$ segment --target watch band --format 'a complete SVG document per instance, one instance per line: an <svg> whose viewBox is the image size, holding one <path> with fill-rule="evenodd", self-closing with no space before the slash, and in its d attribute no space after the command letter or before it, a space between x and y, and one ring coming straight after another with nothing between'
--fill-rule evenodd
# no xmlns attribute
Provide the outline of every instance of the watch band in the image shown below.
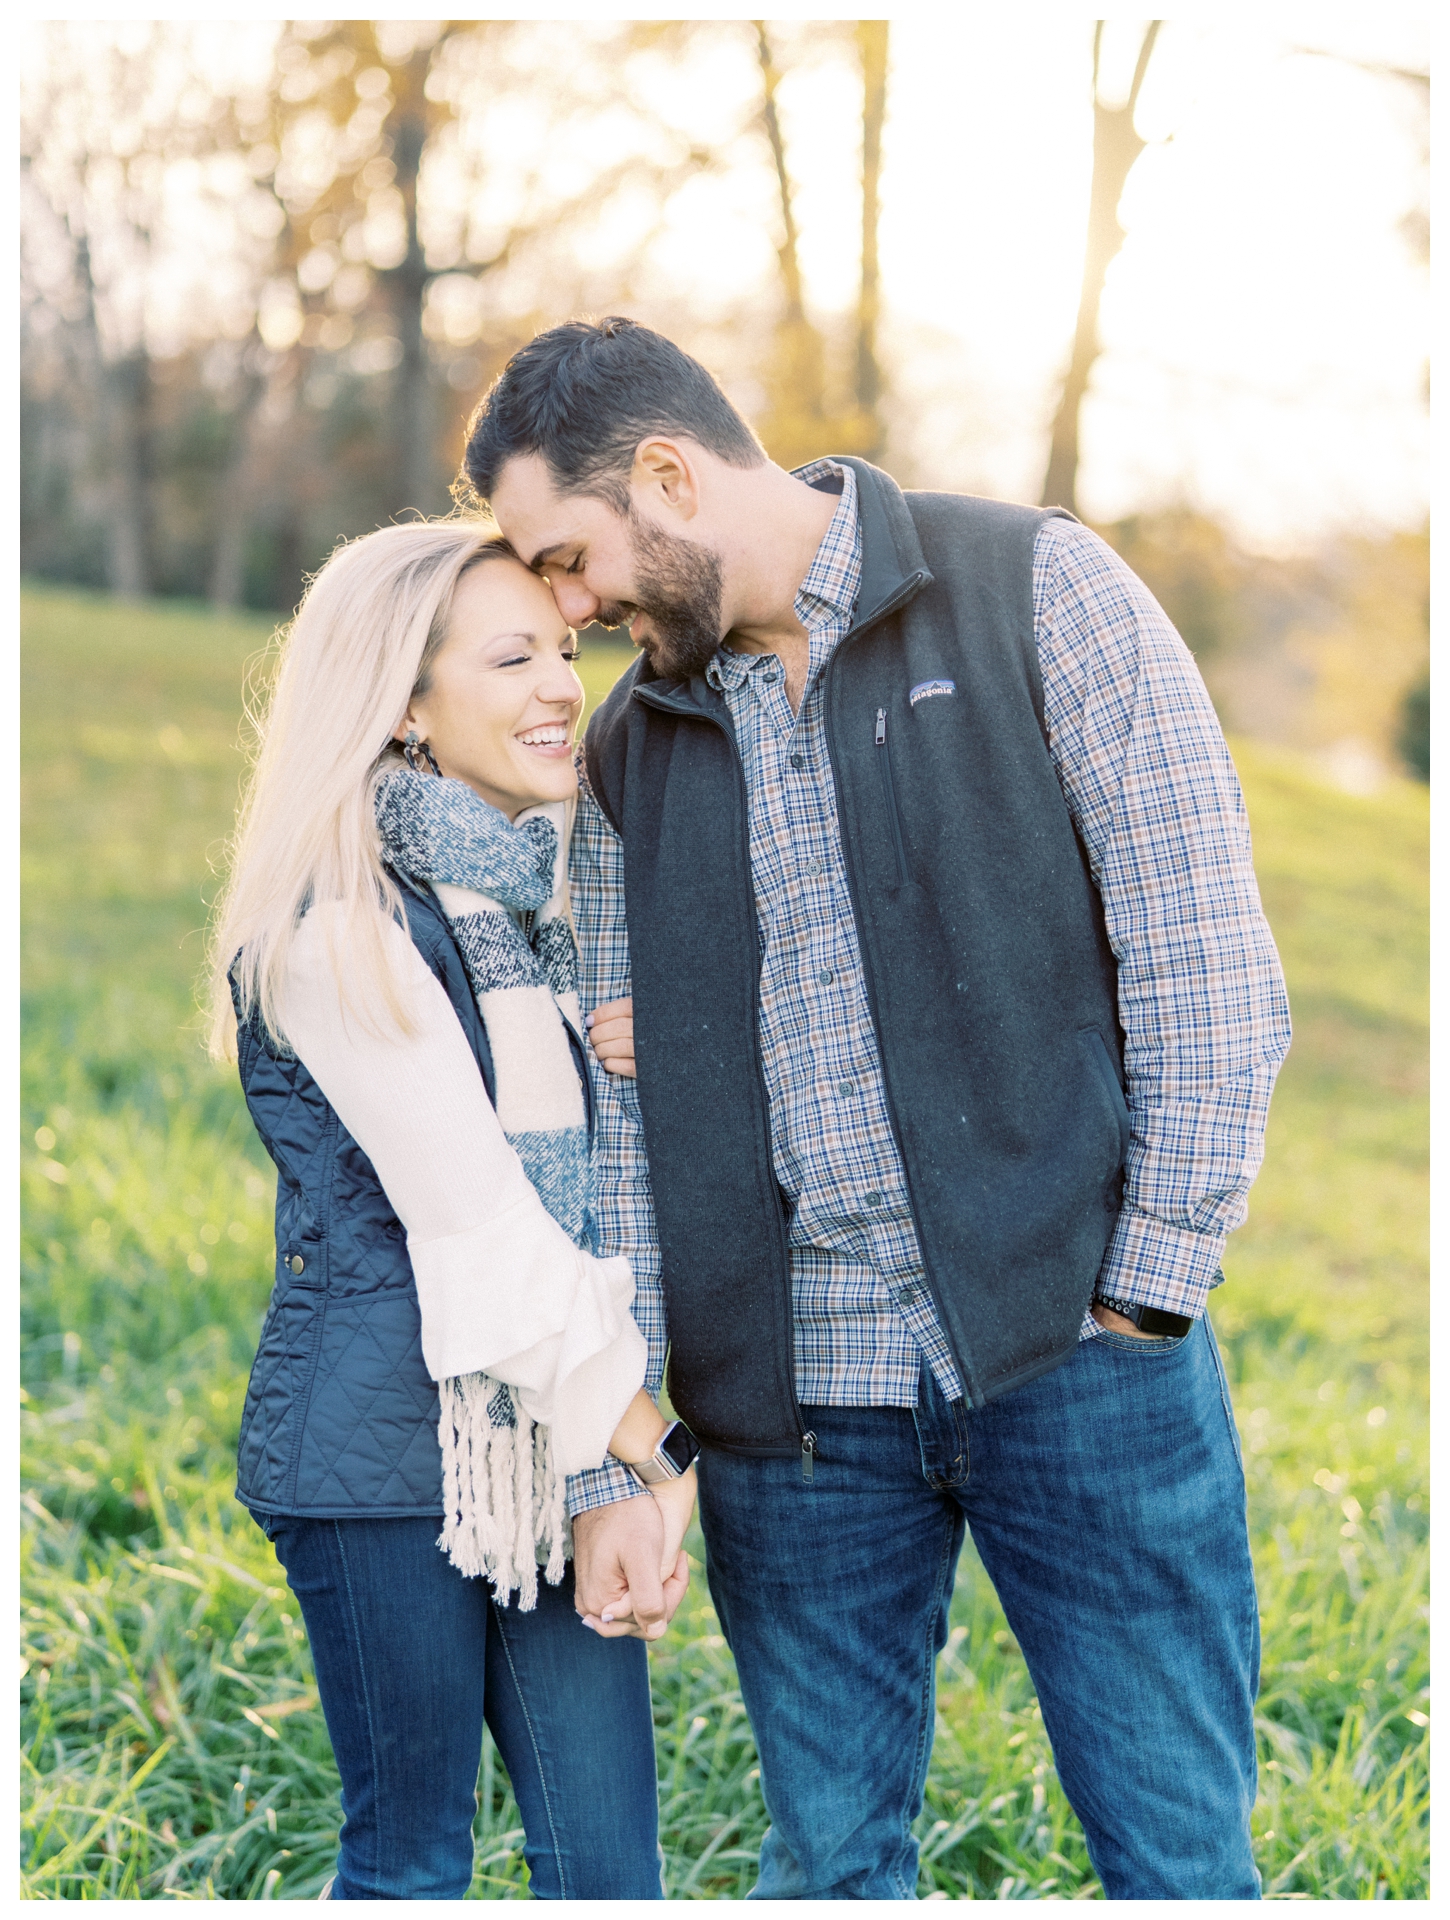
<svg viewBox="0 0 1450 1920"><path fill-rule="evenodd" d="M666 1427L652 1454L644 1461L623 1463L647 1487L682 1477L692 1466L700 1451L699 1443L684 1423L676 1419Z"/></svg>
<svg viewBox="0 0 1450 1920"><path fill-rule="evenodd" d="M672 1470L652 1456L645 1461L624 1463L635 1477L647 1487L665 1482L678 1476Z"/></svg>
<svg viewBox="0 0 1450 1920"><path fill-rule="evenodd" d="M1182 1337L1192 1329L1194 1322L1192 1317L1179 1315L1138 1302L1124 1301L1105 1296L1095 1296L1095 1304L1103 1305L1131 1320L1141 1332Z"/></svg>

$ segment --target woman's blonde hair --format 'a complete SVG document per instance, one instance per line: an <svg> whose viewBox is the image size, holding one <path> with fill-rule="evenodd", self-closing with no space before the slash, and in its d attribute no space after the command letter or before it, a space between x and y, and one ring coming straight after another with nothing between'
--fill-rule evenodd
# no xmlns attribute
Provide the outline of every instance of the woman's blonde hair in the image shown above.
<svg viewBox="0 0 1450 1920"><path fill-rule="evenodd" d="M477 518L393 525L341 546L314 577L282 646L266 710L255 717L258 748L230 852L228 879L214 909L209 950L209 1050L216 1059L234 1055L236 1028L232 980L244 1020L258 1011L271 1037L285 1046L278 1005L293 939L303 913L314 904L340 902L339 973L346 1005L374 1030L408 1026L384 944L387 920L402 917L401 895L383 867L372 802L376 779L398 752L393 736L414 693L426 693L430 667L445 637L455 588L466 570L486 559L515 557L491 523Z"/></svg>

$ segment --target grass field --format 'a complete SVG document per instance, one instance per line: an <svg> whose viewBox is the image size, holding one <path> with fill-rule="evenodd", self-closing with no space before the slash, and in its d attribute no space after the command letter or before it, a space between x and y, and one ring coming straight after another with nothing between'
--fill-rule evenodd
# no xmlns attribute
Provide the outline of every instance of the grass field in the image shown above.
<svg viewBox="0 0 1450 1920"><path fill-rule="evenodd" d="M230 1495L241 1396L271 1277L271 1178L232 1077L206 1063L189 1019L210 868L229 829L239 773L238 688L268 629L167 604L125 609L100 599L35 589L24 598L25 1026L23 1121L24 1546L23 1890L28 1898L294 1898L314 1895L330 1871L337 1826L336 1780L297 1614L266 1541ZM1264 1623L1258 1854L1267 1892L1281 1899L1427 1896L1426 793L1406 785L1367 800L1323 788L1298 761L1241 749L1264 895L1289 975L1297 1040L1281 1079L1251 1222L1232 1242L1212 1314L1235 1381ZM1025 1667L969 1546L960 1569L925 1813L921 1893L935 1897L1090 1898L1100 1894L1055 1775ZM750 1886L763 1816L751 1739L728 1654L698 1577L667 1641L651 1652L670 1895L736 1898ZM526 1892L517 1815L503 1772L489 1751L481 1784L475 1895L516 1899ZM618 651L585 658L593 698L619 670Z"/></svg>

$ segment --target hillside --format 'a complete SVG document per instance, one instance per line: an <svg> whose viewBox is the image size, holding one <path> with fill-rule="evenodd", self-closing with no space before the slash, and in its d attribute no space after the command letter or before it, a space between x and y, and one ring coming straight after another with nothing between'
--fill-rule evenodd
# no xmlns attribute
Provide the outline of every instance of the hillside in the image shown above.
<svg viewBox="0 0 1450 1920"><path fill-rule="evenodd" d="M327 1873L337 1789L296 1615L266 1543L231 1497L231 1447L271 1268L271 1182L232 1077L204 1061L192 1017L203 922L242 773L238 691L270 628L173 604L119 606L94 596L35 589L23 601L24 1012L22 1245L26 1468L25 1863L31 1897L310 1897ZM1325 786L1306 760L1238 745L1263 893L1289 978L1297 1037L1275 1099L1266 1165L1212 1309L1234 1375L1264 1616L1263 1789L1255 1821L1267 1891L1296 1897L1424 1897L1427 1214L1427 793L1407 783L1358 799ZM1057 1787L1025 1668L968 1548L942 1672L941 1724L923 1826L923 1894L1064 1898L1093 1891L1080 1836ZM699 1577L672 1636L653 1657L669 1882L675 1897L734 1897L748 1886L763 1813L733 1671ZM511 1797L490 1749L483 1783L477 1895L518 1898L525 1882ZM596 701L628 657L616 647L587 653L581 669Z"/></svg>

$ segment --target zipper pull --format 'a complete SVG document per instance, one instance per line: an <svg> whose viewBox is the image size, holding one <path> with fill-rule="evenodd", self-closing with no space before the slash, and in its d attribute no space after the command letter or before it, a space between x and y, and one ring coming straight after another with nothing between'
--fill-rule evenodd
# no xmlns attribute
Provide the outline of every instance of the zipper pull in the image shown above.
<svg viewBox="0 0 1450 1920"><path fill-rule="evenodd" d="M877 747L884 746L886 741L886 713L884 708L877 708L874 742Z"/></svg>
<svg viewBox="0 0 1450 1920"><path fill-rule="evenodd" d="M813 1478L816 1438L812 1430L804 1434L802 1441L802 1479L805 1484L812 1484Z"/></svg>

